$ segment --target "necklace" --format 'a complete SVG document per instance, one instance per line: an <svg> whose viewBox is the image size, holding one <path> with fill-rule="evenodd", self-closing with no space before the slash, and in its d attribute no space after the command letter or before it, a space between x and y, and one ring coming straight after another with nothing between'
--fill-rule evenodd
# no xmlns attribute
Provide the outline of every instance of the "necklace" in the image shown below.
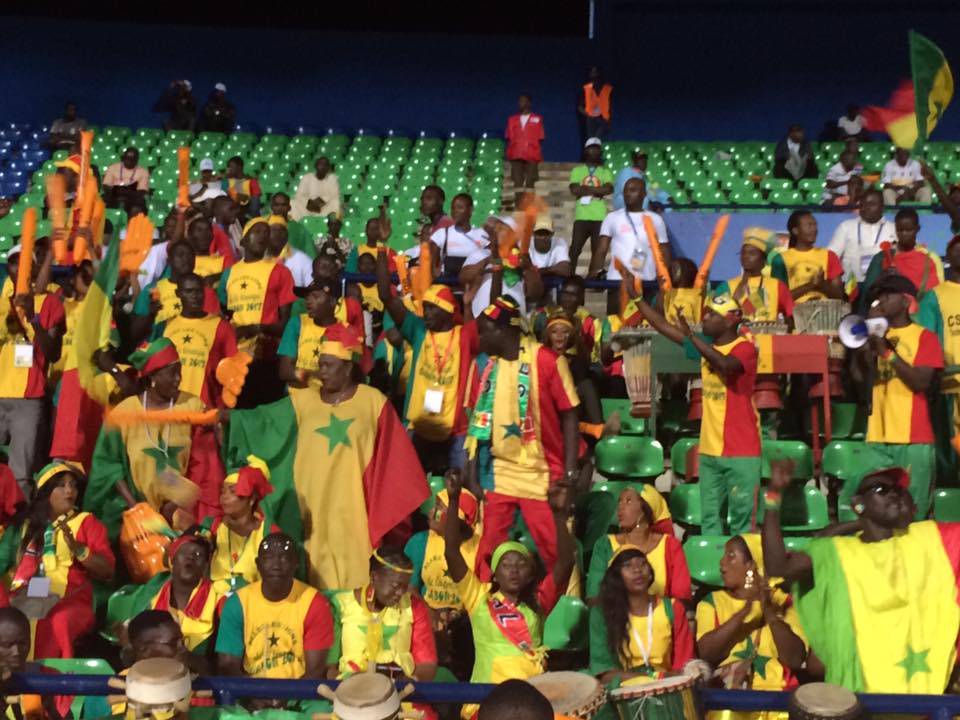
<svg viewBox="0 0 960 720"><path fill-rule="evenodd" d="M150 430L149 425L145 422L143 425L145 435L147 439L154 448L165 452L169 445L169 439L171 428L169 424L164 424L158 429L156 441L152 436ZM147 402L147 392L144 390L142 402L145 411L149 409ZM168 410L172 410L174 406L174 400L170 399L168 406ZM166 437L161 437L165 431Z"/></svg>

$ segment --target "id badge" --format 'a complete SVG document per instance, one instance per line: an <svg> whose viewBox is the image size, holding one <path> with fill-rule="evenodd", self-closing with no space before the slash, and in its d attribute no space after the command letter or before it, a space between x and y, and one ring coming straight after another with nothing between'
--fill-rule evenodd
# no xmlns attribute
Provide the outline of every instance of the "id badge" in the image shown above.
<svg viewBox="0 0 960 720"><path fill-rule="evenodd" d="M14 367L28 369L33 367L33 345L25 343L18 343L15 345L14 362Z"/></svg>
<svg viewBox="0 0 960 720"><path fill-rule="evenodd" d="M424 396L424 402L423 406L425 411L432 414L439 414L442 410L444 395L444 390L437 387L427 389Z"/></svg>
<svg viewBox="0 0 960 720"><path fill-rule="evenodd" d="M27 587L27 598L45 598L50 596L51 582L49 577L35 577L29 580Z"/></svg>
<svg viewBox="0 0 960 720"><path fill-rule="evenodd" d="M865 256L861 255L860 260L860 270L862 274L866 275L873 258L873 255Z"/></svg>
<svg viewBox="0 0 960 720"><path fill-rule="evenodd" d="M579 200L580 204L585 205L590 205L593 199L593 196L588 195L586 196L582 196Z"/></svg>

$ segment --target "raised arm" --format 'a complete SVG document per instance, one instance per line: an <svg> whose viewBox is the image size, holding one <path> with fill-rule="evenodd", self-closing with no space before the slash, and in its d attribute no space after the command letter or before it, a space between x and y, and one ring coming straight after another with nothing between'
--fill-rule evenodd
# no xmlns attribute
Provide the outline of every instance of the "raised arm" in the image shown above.
<svg viewBox="0 0 960 720"><path fill-rule="evenodd" d="M788 461L771 462L771 477L768 488L764 496L765 515L762 527L762 544L765 568L769 576L782 577L788 581L800 581L812 578L813 567L811 557L803 552L787 552L780 525L780 506L783 492L790 486L792 479L792 463Z"/></svg>
<svg viewBox="0 0 960 720"><path fill-rule="evenodd" d="M389 275L388 254L385 247L381 250L379 246L376 262L376 271L378 295L398 329L403 323L407 310L401 299L393 293ZM380 226L381 243L386 243L391 233L391 224L385 213L384 209L381 209Z"/></svg>
<svg viewBox="0 0 960 720"><path fill-rule="evenodd" d="M960 227L960 208L952 199L949 192L942 186L932 169L925 163L920 161L921 173L925 180L930 183L931 187L945 210L949 216L953 227Z"/></svg>
<svg viewBox="0 0 960 720"><path fill-rule="evenodd" d="M461 550L461 535L459 517L459 503L462 486L462 479L458 470L450 469L445 475L445 479L449 498L444 529L445 555L448 576L456 583L461 581L468 573L469 569Z"/></svg>

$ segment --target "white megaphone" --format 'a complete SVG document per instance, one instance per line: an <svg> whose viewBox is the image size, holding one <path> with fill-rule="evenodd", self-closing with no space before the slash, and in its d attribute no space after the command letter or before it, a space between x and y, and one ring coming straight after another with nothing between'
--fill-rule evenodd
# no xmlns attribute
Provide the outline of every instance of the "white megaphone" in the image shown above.
<svg viewBox="0 0 960 720"><path fill-rule="evenodd" d="M871 335L881 337L885 335L889 326L888 321L882 317L868 318L866 319L856 314L849 314L841 320L838 330L838 335L841 342L847 348L855 349L863 346Z"/></svg>

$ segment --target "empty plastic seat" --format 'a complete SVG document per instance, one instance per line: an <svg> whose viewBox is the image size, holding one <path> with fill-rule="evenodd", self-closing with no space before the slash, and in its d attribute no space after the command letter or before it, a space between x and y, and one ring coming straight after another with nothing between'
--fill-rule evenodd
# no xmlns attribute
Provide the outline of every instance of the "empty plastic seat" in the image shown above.
<svg viewBox="0 0 960 720"><path fill-rule="evenodd" d="M633 436L616 436L603 438L596 444L596 467L598 472L606 477L651 478L660 475L664 469L662 445L657 441L649 437L632 435Z"/></svg>
<svg viewBox="0 0 960 720"><path fill-rule="evenodd" d="M682 483L671 490L668 502L671 514L675 523L679 523L686 528L699 528L702 523L701 501L699 484L691 483Z"/></svg>
<svg viewBox="0 0 960 720"><path fill-rule="evenodd" d="M722 587L722 579L720 574L719 563L724 551L725 544L730 538L726 536L696 536L690 538L682 545L692 580L702 586Z"/></svg>

